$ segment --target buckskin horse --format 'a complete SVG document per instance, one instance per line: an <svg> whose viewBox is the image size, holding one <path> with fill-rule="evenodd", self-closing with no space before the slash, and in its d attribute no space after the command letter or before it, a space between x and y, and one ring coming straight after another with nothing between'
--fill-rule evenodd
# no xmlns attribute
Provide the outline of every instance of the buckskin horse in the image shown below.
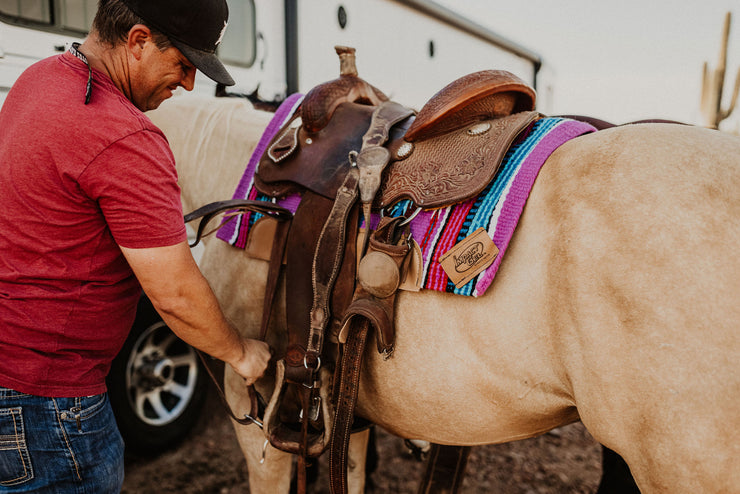
<svg viewBox="0 0 740 494"><path fill-rule="evenodd" d="M734 251L740 239L740 139L717 131L672 124L640 124L587 133L559 145L543 163L491 287L477 298L432 290L394 292L392 355L378 351L386 341L359 347L362 354L354 413L399 436L452 445L476 445L506 442L535 436L580 419L595 439L625 458L641 492L740 492L740 448L737 359L740 324L740 260ZM200 264L230 318L248 336L259 336L270 267L276 262L253 258L223 241L209 240ZM235 428L249 467L250 489L254 492L287 492L291 455L264 445L265 433L255 426ZM179 166L191 162L182 173L185 208L229 197L240 173L195 169L204 153L197 140L180 143L169 133ZM285 335L286 307L294 303L294 288L281 277L266 337L281 358L292 358ZM313 369L322 394L305 408L299 422L332 420L331 377L305 352L302 366ZM304 109L302 122L292 118L271 143L294 133L297 147L320 141L320 133L337 115L325 112L326 122L313 121ZM232 410L254 410L253 402L239 378L226 369L225 390ZM335 113L362 106L366 125L383 100L351 92L332 109ZM223 155L242 156L252 151L255 142L234 143L229 134L241 134L234 119L221 147ZM273 396L268 411L277 422L299 410L278 410L269 377L259 384L264 395ZM519 114L510 108L498 116L488 111L466 124L472 135L483 131L480 123ZM251 113L250 122L261 128L268 126L269 116ZM354 339L342 333L327 335L327 346ZM287 363L267 376L282 382ZM371 291L384 292L386 286L369 283ZM408 129L415 116L404 117ZM454 125L441 134L460 130ZM363 143L352 142L360 153Z"/></svg>

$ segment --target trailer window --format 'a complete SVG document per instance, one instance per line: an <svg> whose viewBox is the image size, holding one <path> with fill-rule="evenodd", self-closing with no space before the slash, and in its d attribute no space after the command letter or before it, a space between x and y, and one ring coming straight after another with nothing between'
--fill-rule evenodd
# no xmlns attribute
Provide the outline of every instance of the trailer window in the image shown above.
<svg viewBox="0 0 740 494"><path fill-rule="evenodd" d="M60 15L61 27L67 29L84 32L88 31L92 25L93 20L97 9L97 0L61 0L60 5Z"/></svg>
<svg viewBox="0 0 740 494"><path fill-rule="evenodd" d="M255 8L253 0L228 0L229 14L229 24L221 44L219 46L219 57L226 63L247 67L251 66L254 62L256 54Z"/></svg>
<svg viewBox="0 0 740 494"><path fill-rule="evenodd" d="M53 13L51 7L51 2L48 0L0 0L0 14L22 21L29 21L34 23L38 23L50 25L53 21Z"/></svg>
<svg viewBox="0 0 740 494"><path fill-rule="evenodd" d="M97 0L0 0L0 17L3 21L45 31L57 32L74 35L84 35L89 31L95 14L97 10Z"/></svg>
<svg viewBox="0 0 740 494"><path fill-rule="evenodd" d="M6 22L28 26L43 30L85 36L91 27L97 8L97 0L0 0L0 17ZM253 64L256 54L255 6L253 0L227 0L229 8L229 26L219 48L219 56L227 63L248 67Z"/></svg>

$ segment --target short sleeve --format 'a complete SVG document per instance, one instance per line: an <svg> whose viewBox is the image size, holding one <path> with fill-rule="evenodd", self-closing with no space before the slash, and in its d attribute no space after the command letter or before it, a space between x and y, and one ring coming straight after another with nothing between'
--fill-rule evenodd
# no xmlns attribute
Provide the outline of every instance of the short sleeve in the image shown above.
<svg viewBox="0 0 740 494"><path fill-rule="evenodd" d="M128 248L147 248L173 245L186 240L186 234L177 175L174 158L167 142L163 135L151 130L141 130L118 140L106 148L89 164L79 178L79 183L85 193L98 204L117 245Z"/></svg>

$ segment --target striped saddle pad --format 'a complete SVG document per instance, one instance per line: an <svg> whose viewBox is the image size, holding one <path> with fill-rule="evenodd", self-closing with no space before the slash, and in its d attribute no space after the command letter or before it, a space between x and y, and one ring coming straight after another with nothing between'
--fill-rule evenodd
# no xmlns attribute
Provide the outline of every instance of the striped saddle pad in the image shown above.
<svg viewBox="0 0 740 494"><path fill-rule="evenodd" d="M533 123L517 140L507 153L493 180L478 196L461 203L443 208L419 212L411 222L411 233L421 248L422 260L422 288L476 297L482 295L491 284L503 258L539 170L553 151L572 138L597 130L589 124L565 118L543 118ZM499 251L493 263L462 286L454 286L440 264L440 257L458 243L480 228L485 230ZM269 143L300 105L302 96L297 94L288 98L278 110L262 136L249 162L233 198L271 201L268 197L261 195L254 186L254 175L257 164ZM246 213L235 220L226 222L216 235L221 239L241 249L246 246L250 228L259 217L257 213ZM301 196L293 195L276 202L295 213ZM406 214L416 206L403 200L392 208L391 215Z"/></svg>

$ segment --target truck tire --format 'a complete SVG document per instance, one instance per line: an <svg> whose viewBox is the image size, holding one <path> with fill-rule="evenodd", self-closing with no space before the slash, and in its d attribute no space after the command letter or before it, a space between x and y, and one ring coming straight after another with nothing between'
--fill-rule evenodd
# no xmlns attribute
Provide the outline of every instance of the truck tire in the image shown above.
<svg viewBox="0 0 740 494"><path fill-rule="evenodd" d="M107 381L109 396L127 452L148 456L160 453L184 439L195 425L202 411L207 392L207 375L195 350L178 338L166 325L146 297L142 294L137 311L137 315L129 336L113 363Z"/></svg>

